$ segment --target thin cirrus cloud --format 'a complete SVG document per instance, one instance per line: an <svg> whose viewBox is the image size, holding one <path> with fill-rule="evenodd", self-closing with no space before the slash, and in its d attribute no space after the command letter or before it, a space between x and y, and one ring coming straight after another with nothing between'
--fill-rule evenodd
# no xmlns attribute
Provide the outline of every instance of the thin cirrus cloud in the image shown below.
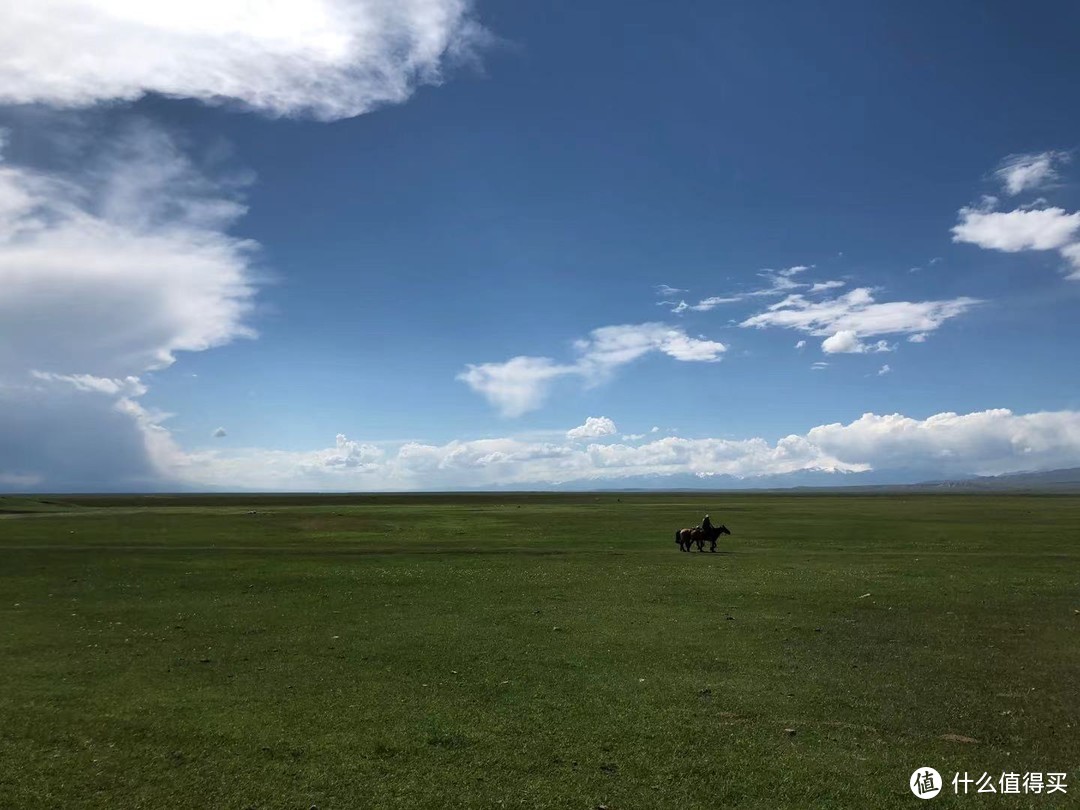
<svg viewBox="0 0 1080 810"><path fill-rule="evenodd" d="M732 293L725 295L707 297L692 305L685 301L661 300L656 304L670 307L673 314L681 314L686 311L707 312L725 304L735 303L765 297L772 297L786 294L799 289L812 288L811 293L837 286L842 286L843 282L832 281L814 285L795 281L793 277L810 269L808 265L797 265L776 271L771 269L760 270L757 275L767 281L766 286L746 291ZM662 298L669 298L677 292L686 292L686 290L677 290L660 285L658 291L662 287L669 292L661 292Z"/></svg>
<svg viewBox="0 0 1080 810"><path fill-rule="evenodd" d="M994 173L1008 194L1015 196L1025 191L1042 188L1058 178L1059 174L1055 166L1067 162L1070 158L1069 153L1057 151L1048 151L1040 153L1010 155L1004 159Z"/></svg>
<svg viewBox="0 0 1080 810"><path fill-rule="evenodd" d="M42 103L57 107L85 107L102 101L133 100L148 92L215 103L229 101L273 115L308 116L324 121L360 115L380 105L405 101L419 85L440 83L447 64L471 57L489 36L475 20L469 0L278 0L257 4L242 0L189 0L183 3L131 2L124 0L38 0L0 5L0 103Z"/></svg>
<svg viewBox="0 0 1080 810"><path fill-rule="evenodd" d="M574 347L578 357L573 362L561 363L546 357L519 356L503 362L471 364L456 377L483 396L505 416L516 417L540 407L546 398L554 381L560 378L577 377L590 386L604 382L620 367L651 353L660 353L684 362L717 362L728 348L724 343L688 336L684 330L659 323L645 323L609 326L593 330L588 338L576 341Z"/></svg>

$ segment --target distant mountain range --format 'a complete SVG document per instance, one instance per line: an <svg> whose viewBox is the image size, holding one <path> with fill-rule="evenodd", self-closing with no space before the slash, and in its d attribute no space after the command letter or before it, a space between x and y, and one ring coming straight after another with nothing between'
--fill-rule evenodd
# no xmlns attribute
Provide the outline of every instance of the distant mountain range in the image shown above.
<svg viewBox="0 0 1080 810"><path fill-rule="evenodd" d="M947 480L933 479L933 473L925 470L894 470L878 472L850 473L813 470L783 475L742 478L726 475L699 477L690 475L654 476L624 479L614 482L582 481L542 488L563 491L597 491L700 490L741 490L840 491L849 492L868 491L977 492L1021 492L1080 493L1080 467L1048 471L1015 473L993 476L976 476Z"/></svg>

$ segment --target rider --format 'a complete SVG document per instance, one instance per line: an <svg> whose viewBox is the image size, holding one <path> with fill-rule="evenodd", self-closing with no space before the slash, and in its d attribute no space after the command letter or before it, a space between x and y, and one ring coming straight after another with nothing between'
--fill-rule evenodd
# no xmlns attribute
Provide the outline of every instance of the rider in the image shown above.
<svg viewBox="0 0 1080 810"><path fill-rule="evenodd" d="M700 527L704 531L709 531L713 528L708 514L705 514Z"/></svg>

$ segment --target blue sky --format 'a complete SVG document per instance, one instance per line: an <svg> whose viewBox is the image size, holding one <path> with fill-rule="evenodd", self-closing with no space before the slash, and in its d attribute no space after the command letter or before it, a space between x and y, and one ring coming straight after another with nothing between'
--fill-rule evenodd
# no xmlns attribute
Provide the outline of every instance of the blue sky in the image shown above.
<svg viewBox="0 0 1080 810"><path fill-rule="evenodd" d="M295 0L253 18L242 2L195 2L167 11L93 0L50 0L48 11L0 10L0 169L0 453L0 489L395 489L673 481L675 475L715 481L820 471L912 476L984 474L1080 465L1080 394L1075 379L1080 293L1080 113L1071 102L1080 71L1075 41L1080 12L1072 3L826 4L613 3Z"/></svg>

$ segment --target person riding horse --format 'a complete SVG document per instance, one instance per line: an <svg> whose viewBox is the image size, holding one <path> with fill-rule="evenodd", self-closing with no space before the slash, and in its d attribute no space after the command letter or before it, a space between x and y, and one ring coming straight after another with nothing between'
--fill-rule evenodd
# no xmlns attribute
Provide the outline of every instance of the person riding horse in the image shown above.
<svg viewBox="0 0 1080 810"><path fill-rule="evenodd" d="M731 534L730 530L723 524L717 527L712 524L708 514L706 514L701 524L691 529L686 528L675 531L675 539L681 551L690 551L691 545L696 543L699 551L703 551L703 545L707 539L710 543L710 551L715 552L717 539L720 535Z"/></svg>

